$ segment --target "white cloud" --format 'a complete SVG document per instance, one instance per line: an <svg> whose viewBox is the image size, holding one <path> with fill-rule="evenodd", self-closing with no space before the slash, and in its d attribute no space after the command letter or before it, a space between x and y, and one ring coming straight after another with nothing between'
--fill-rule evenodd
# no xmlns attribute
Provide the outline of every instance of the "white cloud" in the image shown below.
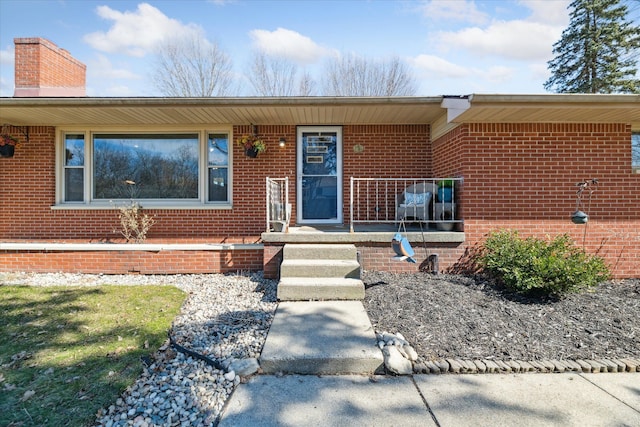
<svg viewBox="0 0 640 427"><path fill-rule="evenodd" d="M96 60L90 60L87 67L88 73L93 77L101 79L141 79L141 77L133 72L122 68L119 69L114 67L110 60L106 56L98 54Z"/></svg>
<svg viewBox="0 0 640 427"><path fill-rule="evenodd" d="M177 20L169 18L158 9L146 3L141 3L135 12L128 11L120 12L105 6L100 6L95 10L101 18L114 22L107 32L99 31L85 35L84 40L95 49L111 53L122 53L132 56L141 57L150 52L161 42L169 37L180 37L188 34L201 33L202 29L198 26L190 24L186 25Z"/></svg>
<svg viewBox="0 0 640 427"><path fill-rule="evenodd" d="M464 49L475 55L482 56L492 55L515 60L549 60L552 53L552 46L560 37L562 28L521 20L495 22L486 28L472 27L455 32L439 32L435 36L438 41L450 48Z"/></svg>
<svg viewBox="0 0 640 427"><path fill-rule="evenodd" d="M446 0L433 0L426 3L422 9L425 17L435 21L443 20L469 22L473 24L482 24L488 22L488 15L478 10L476 6L475 1L471 0L458 1Z"/></svg>
<svg viewBox="0 0 640 427"><path fill-rule="evenodd" d="M519 3L531 10L531 14L527 19L527 21L545 23L551 26L559 26L566 27L569 22L569 14L568 7L571 1L569 0L556 0L552 1L546 0L520 0Z"/></svg>
<svg viewBox="0 0 640 427"><path fill-rule="evenodd" d="M551 73L548 67L546 62L542 63L536 63L528 65L528 69L532 76L532 80L545 81L550 77Z"/></svg>
<svg viewBox="0 0 640 427"><path fill-rule="evenodd" d="M415 69L421 80L450 80L459 81L461 86L468 87L473 81L473 85L478 85L482 84L492 86L499 84L504 84L510 82L516 74L516 69L510 67L498 65L490 67L486 69L476 66L468 65L459 65L437 56L423 54L409 60L409 62Z"/></svg>
<svg viewBox="0 0 640 427"><path fill-rule="evenodd" d="M458 65L436 56L425 54L421 54L416 57L409 60L409 61L415 68L420 75L430 79L443 79L447 78L462 79L468 78L472 73L472 69Z"/></svg>
<svg viewBox="0 0 640 427"><path fill-rule="evenodd" d="M0 64L5 65L13 65L15 60L15 55L14 48L12 47L8 47L8 48L4 50L0 50Z"/></svg>
<svg viewBox="0 0 640 427"><path fill-rule="evenodd" d="M135 93L134 93L133 89L127 86L123 85L112 85L105 90L106 94L108 94L107 96L125 97L130 96L134 96L137 94Z"/></svg>
<svg viewBox="0 0 640 427"><path fill-rule="evenodd" d="M515 70L513 68L504 66L492 66L488 70L481 73L485 80L494 83L504 83L512 80L515 74Z"/></svg>
<svg viewBox="0 0 640 427"><path fill-rule="evenodd" d="M91 86L87 86L86 90L87 96L94 97L123 97L140 96L140 93L136 93L135 90L130 87L125 85L110 84L106 83L108 84L102 85L102 84L97 87Z"/></svg>
<svg viewBox="0 0 640 427"><path fill-rule="evenodd" d="M278 28L276 31L270 31L257 29L250 32L250 36L253 40L253 43L256 48L268 55L280 57L304 64L310 64L319 61L322 57L335 54L332 50L321 46L317 44L308 37L301 35L300 33L282 28Z"/></svg>
<svg viewBox="0 0 640 427"><path fill-rule="evenodd" d="M541 0L519 0L518 3L531 11L524 19L504 20L494 20L486 25L475 25L454 31L442 31L433 33L430 38L444 51L465 51L477 57L494 57L527 62L538 61L549 61L552 57L553 44L559 40L564 29L569 21L567 6L570 0L559 0L555 1ZM450 6L440 6L445 10L449 10L453 16L456 12L463 16L462 4L470 7L472 17L477 16L476 20L482 24L479 13L473 2L443 1ZM473 19L467 19L470 23Z"/></svg>
<svg viewBox="0 0 640 427"><path fill-rule="evenodd" d="M13 81L10 81L1 76L0 77L0 96L13 96L14 89L13 86Z"/></svg>
<svg viewBox="0 0 640 427"><path fill-rule="evenodd" d="M0 69L3 75L0 75L0 96L13 96L14 88L14 84L13 73L15 58L14 49L13 45L4 50L0 50L0 65L3 65Z"/></svg>

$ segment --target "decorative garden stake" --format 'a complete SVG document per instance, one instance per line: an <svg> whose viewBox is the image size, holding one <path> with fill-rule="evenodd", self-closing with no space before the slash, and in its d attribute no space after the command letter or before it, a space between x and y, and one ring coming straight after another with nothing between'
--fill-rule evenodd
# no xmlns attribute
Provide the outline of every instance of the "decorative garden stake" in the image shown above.
<svg viewBox="0 0 640 427"><path fill-rule="evenodd" d="M592 194L597 188L598 180L594 178L593 179L585 180L575 185L578 187L577 194L576 210L571 217L572 222L576 224L585 224L585 228L583 238L583 248L585 243L586 237L587 225L589 217L588 212L590 209ZM581 207L583 204L582 198L585 191L588 191L589 196L587 204L586 212L582 211Z"/></svg>

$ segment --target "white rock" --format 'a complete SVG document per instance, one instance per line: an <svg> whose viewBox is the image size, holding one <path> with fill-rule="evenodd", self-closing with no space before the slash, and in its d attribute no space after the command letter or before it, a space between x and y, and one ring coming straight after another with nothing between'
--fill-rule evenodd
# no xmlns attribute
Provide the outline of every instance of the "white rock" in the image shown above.
<svg viewBox="0 0 640 427"><path fill-rule="evenodd" d="M393 346L386 346L382 351L384 358L384 362L387 369L392 372L401 375L409 375L413 373L412 363L401 355L397 347Z"/></svg>
<svg viewBox="0 0 640 427"><path fill-rule="evenodd" d="M257 372L259 368L259 364L257 359L253 358L246 358L248 359L234 360L229 366L230 371L235 371L236 375L245 376L251 375Z"/></svg>
<svg viewBox="0 0 640 427"><path fill-rule="evenodd" d="M387 332L383 333L383 339L386 343L386 345L389 345L402 346L408 343L400 333L396 334L386 333Z"/></svg>
<svg viewBox="0 0 640 427"><path fill-rule="evenodd" d="M418 359L418 355L416 351L411 345L407 344L406 344L402 347L406 355L406 358L413 362L417 360Z"/></svg>
<svg viewBox="0 0 640 427"><path fill-rule="evenodd" d="M236 375L234 371L233 370L224 374L225 379L229 381L233 381L235 379Z"/></svg>
<svg viewBox="0 0 640 427"><path fill-rule="evenodd" d="M387 332L383 332L382 336L382 340L386 343L388 344L397 338L395 335Z"/></svg>
<svg viewBox="0 0 640 427"><path fill-rule="evenodd" d="M395 345L393 346L397 349L401 356L408 360L410 360L410 359L407 353L405 352L404 347L405 346Z"/></svg>

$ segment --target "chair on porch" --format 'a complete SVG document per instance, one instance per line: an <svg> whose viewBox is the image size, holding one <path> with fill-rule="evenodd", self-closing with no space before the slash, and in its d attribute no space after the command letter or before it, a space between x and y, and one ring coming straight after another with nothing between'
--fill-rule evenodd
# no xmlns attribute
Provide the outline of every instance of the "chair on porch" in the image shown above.
<svg viewBox="0 0 640 427"><path fill-rule="evenodd" d="M404 191L396 196L396 221L400 221L403 219L411 219L415 221L419 221L426 222L432 219L430 215L431 210L430 206L435 194L437 194L438 188L435 183L421 182L406 187Z"/></svg>

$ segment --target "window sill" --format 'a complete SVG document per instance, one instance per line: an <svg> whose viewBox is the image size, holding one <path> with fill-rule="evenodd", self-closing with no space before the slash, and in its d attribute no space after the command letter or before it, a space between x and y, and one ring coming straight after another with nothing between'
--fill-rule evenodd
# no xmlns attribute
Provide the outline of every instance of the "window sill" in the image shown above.
<svg viewBox="0 0 640 427"><path fill-rule="evenodd" d="M229 204L222 204L218 205L214 204L149 204L141 203L142 208L147 211L154 210L230 210L234 207ZM60 204L51 206L51 210L116 210L122 206L126 206L127 204L115 204Z"/></svg>

